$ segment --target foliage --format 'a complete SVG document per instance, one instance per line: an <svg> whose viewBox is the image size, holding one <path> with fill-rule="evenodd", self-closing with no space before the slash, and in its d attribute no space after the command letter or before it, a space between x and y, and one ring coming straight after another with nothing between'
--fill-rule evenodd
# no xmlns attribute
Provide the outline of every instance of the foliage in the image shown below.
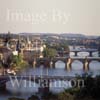
<svg viewBox="0 0 100 100"><path fill-rule="evenodd" d="M77 96L81 98L84 97L90 97L96 100L100 100L100 93L99 95L100 87L100 76L95 76L97 77L93 78L89 75L90 76L84 77L85 87L81 89L80 90Z"/></svg>
<svg viewBox="0 0 100 100"><path fill-rule="evenodd" d="M64 51L62 50L67 51L69 51L69 48L67 42L64 42L54 45L51 46L49 43L46 43L47 48L52 48L58 51Z"/></svg>
<svg viewBox="0 0 100 100"><path fill-rule="evenodd" d="M28 64L24 61L23 60L21 55L20 54L18 55L13 55L12 58L11 63L11 67L17 69L22 69L26 67L27 67Z"/></svg>
<svg viewBox="0 0 100 100"><path fill-rule="evenodd" d="M49 48L45 48L43 52L44 57L46 57L51 58L56 56L57 52L55 49Z"/></svg>
<svg viewBox="0 0 100 100"><path fill-rule="evenodd" d="M92 75L89 75L85 74L84 76L80 77L78 75L78 79L80 79L80 78L84 80L85 86L86 87L80 88L76 87L68 89L65 89L65 91L61 93L58 94L58 98L60 98L57 100L100 100L100 93L99 95L100 87L100 76L95 76L97 77L93 78Z"/></svg>

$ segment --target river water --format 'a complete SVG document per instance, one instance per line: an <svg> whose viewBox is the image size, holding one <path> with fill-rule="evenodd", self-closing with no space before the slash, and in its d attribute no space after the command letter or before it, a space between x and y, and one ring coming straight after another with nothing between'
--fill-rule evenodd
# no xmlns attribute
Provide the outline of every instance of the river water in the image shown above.
<svg viewBox="0 0 100 100"><path fill-rule="evenodd" d="M65 70L65 65L62 61L58 61L56 64L56 68L54 69L49 69L43 68L45 67L41 65L39 68L35 68L35 69L31 67L22 71L21 74L22 75L41 75L56 76L75 76L76 74L81 75L84 73L83 69L83 65L79 60L78 62L77 60L73 62L72 66L72 70L70 71ZM12 97L18 97L25 98L25 99L29 97L33 94L37 93L38 91L38 87L40 86L36 83L32 82L31 84L35 86L34 87L30 87L29 85L29 81L24 81L25 80L21 81L20 86L15 85L14 88L11 84L11 82L7 82L6 84L7 86L7 91L4 93L1 92L0 95L0 100L7 100L7 98ZM92 61L90 64L90 71L89 69L88 73L92 73L95 77L95 75L99 75L100 73L100 62L96 61ZM68 88L71 87L70 82L67 81L68 84L66 86L62 87L57 88L59 87L58 86L56 87L50 87L50 91L55 92L53 93L57 93L60 92L64 90L64 88ZM85 52L80 52L82 53L78 53L78 56L88 56L89 54ZM96 56L94 57L98 56L98 54L96 51L94 54L93 52L93 56ZM70 53L70 56L74 56L74 53ZM55 82L53 82L51 83L49 84L55 84L55 83ZM60 81L56 81L56 82L57 83L60 83ZM26 86L24 85L22 85L26 82ZM60 84L56 84L56 85L58 85ZM63 83L62 84L63 86Z"/></svg>

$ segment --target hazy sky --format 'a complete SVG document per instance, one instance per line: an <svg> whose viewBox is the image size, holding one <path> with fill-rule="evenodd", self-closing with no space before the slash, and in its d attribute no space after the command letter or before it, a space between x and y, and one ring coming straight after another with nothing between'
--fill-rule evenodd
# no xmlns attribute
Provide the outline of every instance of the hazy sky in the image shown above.
<svg viewBox="0 0 100 100"><path fill-rule="evenodd" d="M88 35L100 35L100 0L0 0L0 32L8 32L8 30L12 32L18 33L21 32L41 32L60 33L84 33Z"/></svg>

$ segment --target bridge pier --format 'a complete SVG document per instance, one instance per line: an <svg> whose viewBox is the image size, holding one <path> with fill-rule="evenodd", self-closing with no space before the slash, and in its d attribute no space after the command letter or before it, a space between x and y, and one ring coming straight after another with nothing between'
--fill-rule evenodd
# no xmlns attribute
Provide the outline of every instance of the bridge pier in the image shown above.
<svg viewBox="0 0 100 100"><path fill-rule="evenodd" d="M55 64L56 62L54 60L52 65L54 69L55 68Z"/></svg>
<svg viewBox="0 0 100 100"><path fill-rule="evenodd" d="M91 58L92 56L92 52L90 50L89 55Z"/></svg>
<svg viewBox="0 0 100 100"><path fill-rule="evenodd" d="M71 68L72 63L72 59L70 57L67 61L67 65L66 68L69 72L70 71L72 67Z"/></svg>
<svg viewBox="0 0 100 100"><path fill-rule="evenodd" d="M72 63L70 63L69 66L69 70L72 70Z"/></svg>
<svg viewBox="0 0 100 100"><path fill-rule="evenodd" d="M50 68L53 68L53 63L54 62L50 61Z"/></svg>
<svg viewBox="0 0 100 100"><path fill-rule="evenodd" d="M74 54L75 52L75 56L79 56L77 54L79 53L75 51Z"/></svg>
<svg viewBox="0 0 100 100"><path fill-rule="evenodd" d="M50 61L46 60L48 61L44 61L44 67L49 68L50 68Z"/></svg>
<svg viewBox="0 0 100 100"><path fill-rule="evenodd" d="M83 62L83 70L87 72L88 70L89 72L89 60L88 62L87 57Z"/></svg>
<svg viewBox="0 0 100 100"><path fill-rule="evenodd" d="M65 67L67 71L71 71L71 63L67 63L66 65L65 63Z"/></svg>
<svg viewBox="0 0 100 100"><path fill-rule="evenodd" d="M35 59L33 62L33 68L36 68L36 65L37 63Z"/></svg>

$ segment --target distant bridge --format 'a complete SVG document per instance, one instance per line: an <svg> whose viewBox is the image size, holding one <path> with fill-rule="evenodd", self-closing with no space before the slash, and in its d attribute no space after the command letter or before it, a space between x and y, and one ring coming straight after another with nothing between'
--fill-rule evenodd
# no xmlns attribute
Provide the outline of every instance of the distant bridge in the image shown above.
<svg viewBox="0 0 100 100"><path fill-rule="evenodd" d="M98 49L71 49L70 52L74 52L76 57L77 55L78 57L78 53L81 52L88 52L90 57L92 57L92 53L94 52L98 52Z"/></svg>

